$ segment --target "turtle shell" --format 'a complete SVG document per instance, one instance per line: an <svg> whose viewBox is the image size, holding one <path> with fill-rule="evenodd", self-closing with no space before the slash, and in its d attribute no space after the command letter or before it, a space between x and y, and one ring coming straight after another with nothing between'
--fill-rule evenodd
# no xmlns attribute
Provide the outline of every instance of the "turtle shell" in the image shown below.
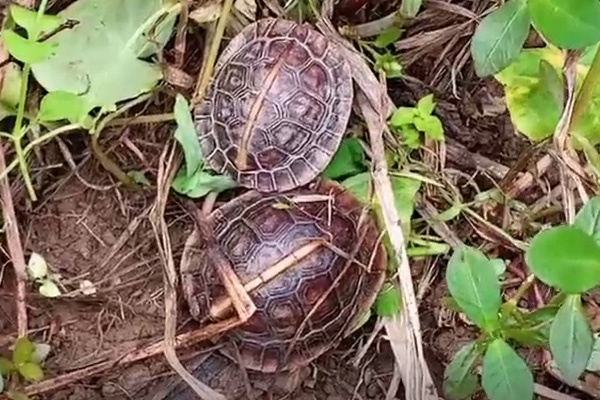
<svg viewBox="0 0 600 400"><path fill-rule="evenodd" d="M337 149L345 132L352 106L353 91L352 80L349 68L336 45L309 25L282 19L264 18L248 26L232 39L223 52L215 69L215 75L204 98L194 110L195 122L203 154L211 168L220 173L227 173L242 186L263 192L286 191L309 183L327 166Z"/></svg>
<svg viewBox="0 0 600 400"><path fill-rule="evenodd" d="M305 365L337 344L356 324L372 304L383 283L387 257L379 238L379 232L369 213L365 213L359 230L359 222L364 208L351 194L336 183L317 180L311 184L286 193L272 194L250 191L218 208L209 217L214 227L218 243L231 262L234 270L244 285L268 274L272 267L291 255L296 256L299 248L316 241L327 243L315 248L302 258L298 257L289 268L249 293L258 309L246 323L227 332L226 336L236 344L241 356L241 361L229 354L234 361L240 361L245 368L266 372L285 371ZM188 240L182 259L181 272L183 289L193 317L201 321L216 299L227 295L198 237L194 234ZM348 256L354 252L355 256L351 263Z"/></svg>

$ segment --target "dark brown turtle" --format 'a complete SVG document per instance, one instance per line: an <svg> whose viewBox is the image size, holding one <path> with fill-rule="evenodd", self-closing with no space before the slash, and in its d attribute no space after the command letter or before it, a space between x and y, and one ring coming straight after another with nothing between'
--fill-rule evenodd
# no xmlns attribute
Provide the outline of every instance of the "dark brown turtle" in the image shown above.
<svg viewBox="0 0 600 400"><path fill-rule="evenodd" d="M264 18L248 26L232 39L223 52L215 69L215 75L205 97L195 110L195 120L203 154L213 170L230 175L242 186L263 192L286 191L310 182L327 166L338 147L346 129L352 105L353 89L350 70L335 43L330 41L308 24L298 24L289 20Z"/></svg>
<svg viewBox="0 0 600 400"><path fill-rule="evenodd" d="M310 184L285 193L264 193L254 190L237 197L213 212L208 218L213 227L217 242L256 306L256 311L246 323L227 332L226 336L235 342L240 352L242 365L249 369L265 372L286 371L305 365L337 344L356 324L372 304L383 283L387 259L374 221L357 200L337 183L317 180ZM212 261L195 233L188 240L182 259L181 269L183 289L192 314L197 320L204 320L209 312L213 315L230 316L235 312L221 313L226 295Z"/></svg>

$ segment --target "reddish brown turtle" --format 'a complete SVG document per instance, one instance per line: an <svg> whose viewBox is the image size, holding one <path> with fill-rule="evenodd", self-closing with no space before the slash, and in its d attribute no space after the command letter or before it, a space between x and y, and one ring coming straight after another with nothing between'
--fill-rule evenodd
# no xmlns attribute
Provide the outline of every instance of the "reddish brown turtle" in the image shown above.
<svg viewBox="0 0 600 400"><path fill-rule="evenodd" d="M351 110L353 95L352 79L348 65L335 44L309 25L282 19L264 18L248 26L232 39L221 55L205 97L196 108L194 114L202 151L208 163L216 172L229 174L242 186L265 192L285 191L309 183L327 166L339 146L347 125Z"/></svg>
<svg viewBox="0 0 600 400"><path fill-rule="evenodd" d="M286 193L264 193L252 190L234 199L217 209L209 216L217 242L256 306L256 311L246 323L227 332L226 336L235 342L240 352L242 365L249 369L267 372L292 370L305 365L334 346L350 332L372 304L384 280L387 257L376 225L369 213L363 211L363 205L337 183L316 180L310 184ZM191 235L182 258L181 269L183 290L193 316L203 321L209 312L213 315L230 316L235 312L221 313L226 295L211 259L197 235Z"/></svg>

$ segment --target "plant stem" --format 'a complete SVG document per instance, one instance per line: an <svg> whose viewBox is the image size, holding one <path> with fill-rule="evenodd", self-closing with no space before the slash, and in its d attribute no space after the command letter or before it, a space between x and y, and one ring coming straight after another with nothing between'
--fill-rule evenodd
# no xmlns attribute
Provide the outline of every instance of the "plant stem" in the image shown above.
<svg viewBox="0 0 600 400"><path fill-rule="evenodd" d="M589 70L583 82L575 103L571 123L571 128L576 128L584 114L600 81L600 47L596 53Z"/></svg>
<svg viewBox="0 0 600 400"><path fill-rule="evenodd" d="M58 128L43 135L30 142L23 150L23 155L25 158L34 147L63 133L73 130L80 129L82 125L76 124L71 124ZM4 179L11 171L19 165L18 160L13 160L7 167L6 169L0 172L0 180Z"/></svg>
<svg viewBox="0 0 600 400"><path fill-rule="evenodd" d="M535 280L535 275L531 274L524 280L517 290L517 291L513 297L507 302L511 304L511 305L516 306L521 299L530 288L533 284Z"/></svg>
<svg viewBox="0 0 600 400"><path fill-rule="evenodd" d="M105 124L106 127L110 127L128 125L142 124L149 123L155 123L166 122L174 120L174 113L164 113L162 114L145 115L134 117L126 117L113 120Z"/></svg>
<svg viewBox="0 0 600 400"><path fill-rule="evenodd" d="M223 3L220 18L217 24L206 61L197 89L193 98L193 102L201 101L209 84L212 74L215 62L216 62L220 45L231 9L233 5L233 0L224 0Z"/></svg>
<svg viewBox="0 0 600 400"><path fill-rule="evenodd" d="M28 87L28 81L31 67L26 63L23 69L22 80L20 89L19 102L15 124L13 128L13 144L15 148L16 156L25 185L32 201L37 201L37 197L29 174L27 162L23 150L21 142L26 130L22 129L22 125L24 116L27 91Z"/></svg>

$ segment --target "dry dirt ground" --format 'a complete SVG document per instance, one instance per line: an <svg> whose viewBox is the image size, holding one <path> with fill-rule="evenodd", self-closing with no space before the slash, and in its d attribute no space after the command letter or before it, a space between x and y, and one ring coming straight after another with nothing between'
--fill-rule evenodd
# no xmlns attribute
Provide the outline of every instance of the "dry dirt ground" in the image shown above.
<svg viewBox="0 0 600 400"><path fill-rule="evenodd" d="M57 377L112 357L124 348L140 348L164 336L164 301L163 270L153 230L146 216L155 196L155 187L140 192L119 187L90 154L89 138L82 132L63 137L62 152L57 142L45 146L33 160L36 186L41 199L34 205L29 204L20 180L12 179L12 189L25 254L35 251L43 255L55 273L60 274L66 297L50 300L37 294L33 285L28 285L27 304L33 339L52 345L52 351L45 367L47 377ZM473 169L472 154L479 154L510 168L531 145L515 133L502 101L499 89L493 82L476 79L465 51L474 26L468 19L468 12L479 14L490 5L484 1L429 1L422 15L410 24L398 47L410 79L389 80L390 94L397 105L413 105L422 95L433 92L438 102L437 113L442 120L451 144L462 144L458 156L449 153L447 167L461 172L466 196L470 194L466 181L473 175L482 188L492 187L491 179ZM282 379L242 371L219 355L218 344L209 343L179 352L182 361L198 365L194 373L217 390L222 390L233 398L248 398L248 388L261 399L334 400L351 399L384 400L393 375L393 356L387 341L380 335L356 368L352 366L353 359L373 329L372 321L337 347L320 358L298 376ZM165 389L178 380L161 355L80 380L39 396L42 400L158 400ZM415 260L413 267L415 282L419 282L423 269L434 267L438 272L426 292L420 309L428 361L437 384L441 385L443 368L462 344L475 337L475 331L444 309L441 299L447 294L444 282L445 258ZM104 133L102 144L125 170L143 171L151 182L155 182L159 155L174 131L174 123L118 126ZM13 297L14 280L4 247L0 269L0 353L4 354L17 329ZM165 214L169 227L175 261L179 260L185 240L193 228L192 222L175 202L170 202ZM138 113L168 112L173 103L169 98L175 89L167 87L153 97ZM198 71L197 58L201 43L189 39L183 69L193 77ZM465 242L476 236L473 227L460 222L452 228ZM92 282L98 291L93 295L82 294L78 285L84 280ZM193 326L186 313L186 305L180 301L180 328ZM558 389L557 382L542 374L537 381ZM446 35L423 38L422 34L447 29ZM70 168L65 161L66 148L77 169ZM385 7L374 7L373 15L385 15ZM202 31L190 27L188 36L200 36ZM527 355L531 365L536 365L536 352ZM392 398L403 399L401 386ZM507 249L505 256L515 255Z"/></svg>

